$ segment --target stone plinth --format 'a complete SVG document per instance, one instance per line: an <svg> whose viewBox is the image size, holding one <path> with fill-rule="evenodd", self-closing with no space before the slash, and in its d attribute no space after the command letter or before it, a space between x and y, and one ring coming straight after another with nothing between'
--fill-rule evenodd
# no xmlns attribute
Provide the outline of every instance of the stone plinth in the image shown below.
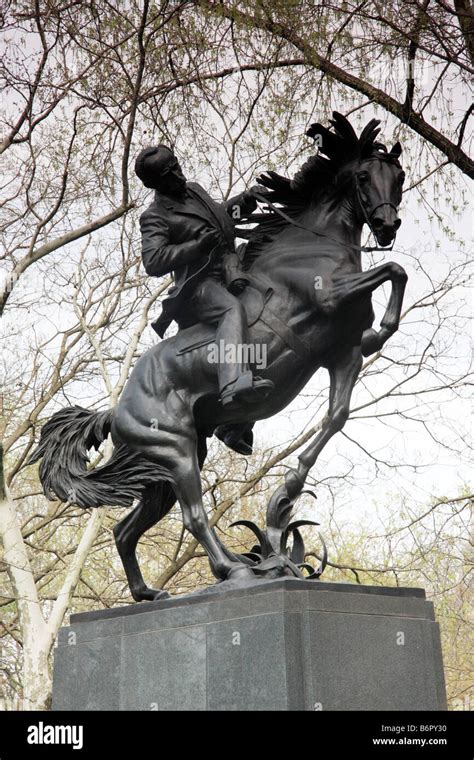
<svg viewBox="0 0 474 760"><path fill-rule="evenodd" d="M432 609L422 589L377 587L287 579L265 582L218 592L216 588L196 595L71 616L71 627L61 629L55 656L53 687L53 710L445 710L446 701L439 632Z"/></svg>

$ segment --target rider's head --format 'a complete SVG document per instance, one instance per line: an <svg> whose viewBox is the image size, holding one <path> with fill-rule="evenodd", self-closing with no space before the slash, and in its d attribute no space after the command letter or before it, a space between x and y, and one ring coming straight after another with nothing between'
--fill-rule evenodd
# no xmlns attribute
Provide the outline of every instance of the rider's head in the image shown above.
<svg viewBox="0 0 474 760"><path fill-rule="evenodd" d="M164 193L172 195L179 195L184 192L186 185L186 179L181 169L179 162L171 149L161 144L155 147L146 148L140 152L136 159L135 166L135 171L138 176L146 187L156 189Z"/></svg>

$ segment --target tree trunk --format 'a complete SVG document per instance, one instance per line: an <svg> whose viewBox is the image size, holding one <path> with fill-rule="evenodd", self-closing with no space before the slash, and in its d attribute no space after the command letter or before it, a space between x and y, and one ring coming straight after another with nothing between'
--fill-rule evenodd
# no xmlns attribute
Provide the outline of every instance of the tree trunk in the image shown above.
<svg viewBox="0 0 474 760"><path fill-rule="evenodd" d="M51 706L52 678L49 663L49 653L50 649L49 644L45 644L42 639L36 640L31 637L24 647L23 680L23 690L24 694L23 705L23 710L48 710Z"/></svg>

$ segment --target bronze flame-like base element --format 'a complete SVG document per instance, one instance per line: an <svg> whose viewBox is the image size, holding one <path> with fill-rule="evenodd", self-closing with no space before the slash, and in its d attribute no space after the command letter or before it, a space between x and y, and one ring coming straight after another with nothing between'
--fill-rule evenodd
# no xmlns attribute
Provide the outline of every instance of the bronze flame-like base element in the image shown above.
<svg viewBox="0 0 474 760"><path fill-rule="evenodd" d="M303 490L305 480L297 471L291 470L286 476L285 481L273 494L268 504L266 517L267 527L262 530L253 521L241 520L234 522L232 526L242 525L250 529L256 537L259 543L241 557L245 564L251 564L251 570L259 578L274 579L287 576L305 579L319 579L327 564L327 548L323 538L318 531L323 548L323 555L320 565L316 570L305 562L305 544L299 529L306 525L319 525L319 523L308 520L289 521L296 501L302 494L306 493L317 499L313 491ZM288 540L291 534L294 544L289 549ZM307 570L306 576L301 570Z"/></svg>

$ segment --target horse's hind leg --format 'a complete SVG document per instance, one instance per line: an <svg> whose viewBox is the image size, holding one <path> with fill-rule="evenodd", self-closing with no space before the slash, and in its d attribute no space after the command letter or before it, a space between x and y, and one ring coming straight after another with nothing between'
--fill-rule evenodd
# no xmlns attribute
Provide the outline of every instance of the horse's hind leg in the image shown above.
<svg viewBox="0 0 474 760"><path fill-rule="evenodd" d="M137 379L135 393L131 392L131 378L127 387L115 412L112 435L140 454L166 472L182 511L184 525L207 552L214 575L221 580L237 574L253 576L251 569L225 548L209 526L202 499L200 469L202 461L203 437L197 429L193 412L193 397L185 386L177 390L173 368L168 368L163 358L163 367L158 363L150 370L142 358L134 370ZM144 525L148 527L153 524L152 514L148 519L143 515ZM133 562L130 551L126 557L130 567ZM133 530L134 534L145 529L141 524L139 528ZM186 386L181 377L175 374L181 385ZM159 378L160 382L153 385L153 378ZM158 424L151 424L156 420Z"/></svg>
<svg viewBox="0 0 474 760"><path fill-rule="evenodd" d="M142 498L134 509L114 527L113 531L118 552L122 561L132 596L135 601L154 600L169 597L168 592L147 587L141 572L136 554L137 545L141 536L152 527L168 513L176 501L176 496L170 484L161 480L157 485L151 486L146 489Z"/></svg>
<svg viewBox="0 0 474 760"><path fill-rule="evenodd" d="M176 495L171 485L165 481L161 481L155 486L151 486L146 489L142 498L134 509L121 521L114 527L113 531L118 552L122 561L132 596L135 601L155 600L170 597L167 591L149 588L143 578L136 554L137 543L143 534L166 516L176 502ZM201 470L207 455L206 436L198 438L198 465Z"/></svg>
<svg viewBox="0 0 474 760"><path fill-rule="evenodd" d="M175 482L174 489L182 509L183 523L185 527L203 547L208 555L211 569L215 577L219 580L254 577L252 571L223 545L209 526L202 499L202 487L196 451L190 451L174 464L173 473Z"/></svg>

